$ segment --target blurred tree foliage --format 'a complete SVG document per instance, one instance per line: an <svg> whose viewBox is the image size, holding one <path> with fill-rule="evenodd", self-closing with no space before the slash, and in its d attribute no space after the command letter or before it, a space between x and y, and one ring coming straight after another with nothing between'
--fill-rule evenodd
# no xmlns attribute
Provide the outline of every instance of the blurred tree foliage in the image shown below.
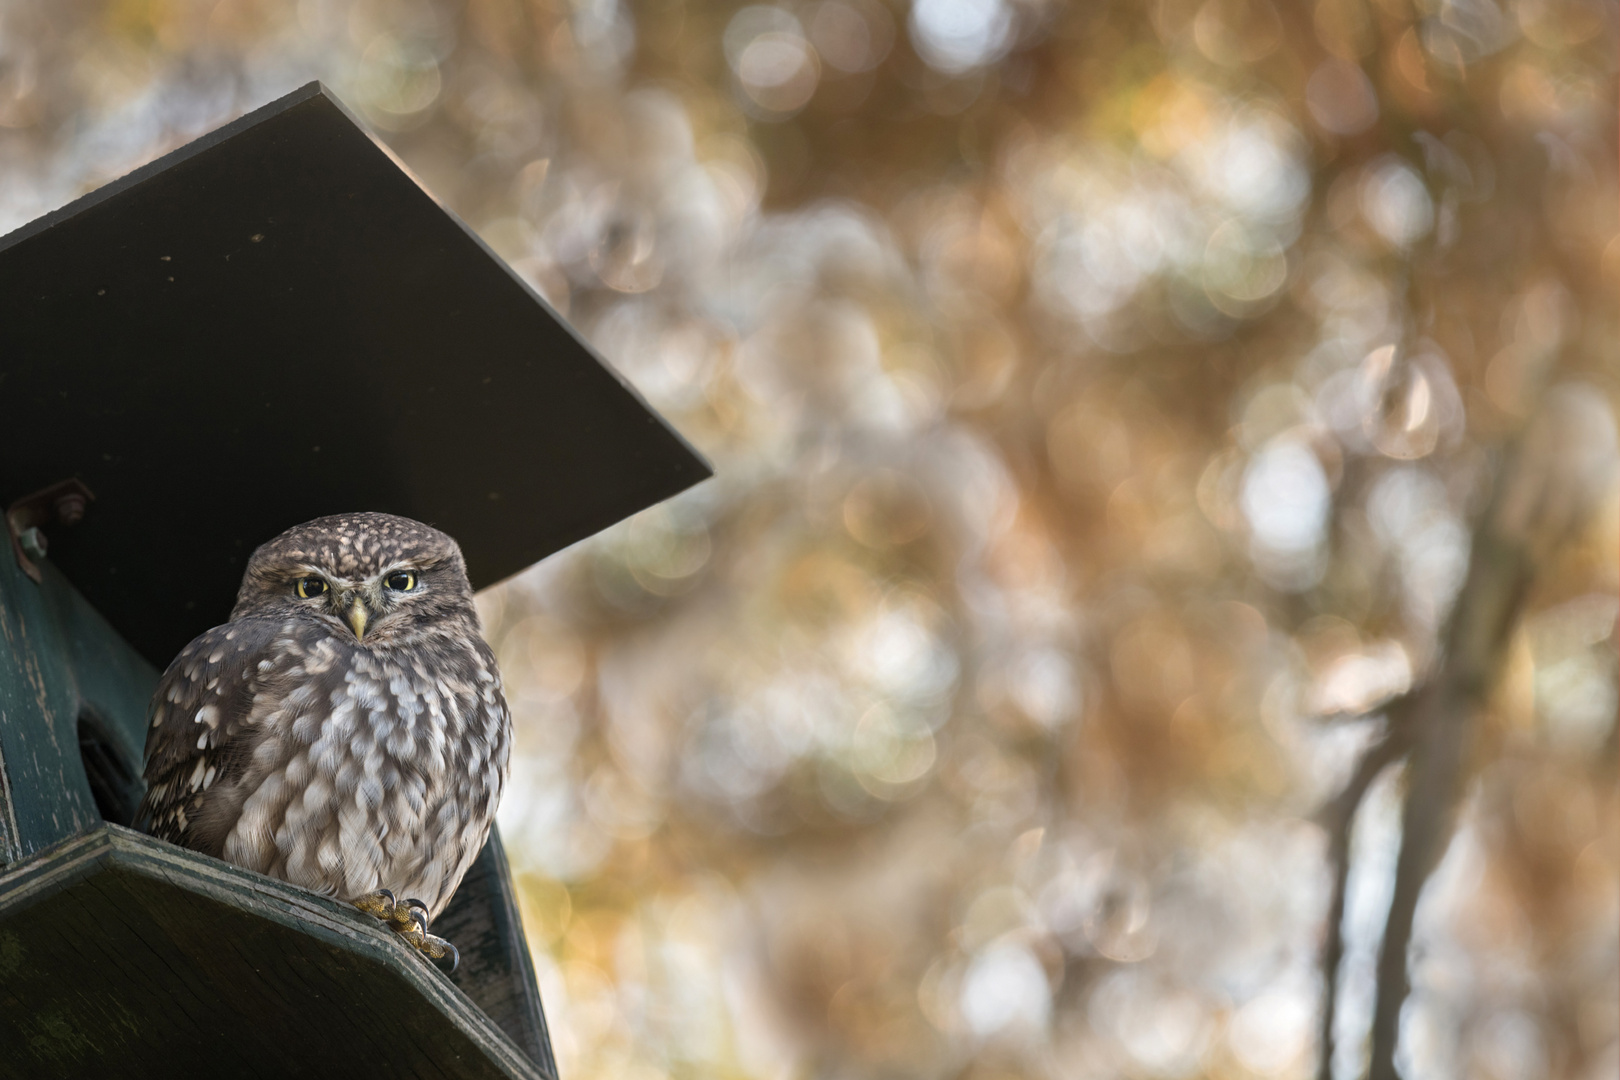
<svg viewBox="0 0 1620 1080"><path fill-rule="evenodd" d="M811 0L753 5L672 0L0 0L0 227L11 228L311 77L322 78L717 464L718 479L482 594L520 727L514 787L502 811L565 1076L582 1077L1356 1077L1612 1078L1617 1067L1617 587L1615 6L1600 0L1115 0Z"/></svg>

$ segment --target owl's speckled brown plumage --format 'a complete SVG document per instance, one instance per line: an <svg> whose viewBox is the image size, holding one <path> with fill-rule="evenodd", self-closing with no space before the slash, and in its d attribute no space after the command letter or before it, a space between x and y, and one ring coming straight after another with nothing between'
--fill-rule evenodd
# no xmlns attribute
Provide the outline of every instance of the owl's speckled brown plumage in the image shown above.
<svg viewBox="0 0 1620 1080"><path fill-rule="evenodd" d="M250 559L230 621L199 636L168 667L153 699L144 773L149 786L138 817L153 835L351 903L382 888L425 902L430 918L441 911L487 838L507 772L511 723L494 657L482 638L461 554L451 537L419 522L384 514L357 513L321 518L289 530L260 547ZM323 595L302 599L297 582L317 576L329 585Z"/></svg>

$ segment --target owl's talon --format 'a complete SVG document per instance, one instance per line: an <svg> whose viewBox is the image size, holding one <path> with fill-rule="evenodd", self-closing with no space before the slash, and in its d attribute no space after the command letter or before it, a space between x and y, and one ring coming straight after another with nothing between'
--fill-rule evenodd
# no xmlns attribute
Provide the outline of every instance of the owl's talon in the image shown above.
<svg viewBox="0 0 1620 1080"><path fill-rule="evenodd" d="M440 968L448 973L454 973L459 965L459 952L453 944L446 940L432 935L425 935L426 941L420 950L431 959L435 961L441 960L448 955L451 961L448 969Z"/></svg>
<svg viewBox="0 0 1620 1080"><path fill-rule="evenodd" d="M453 973L459 965L459 952L453 944L424 930L414 928L397 932L399 936L431 961L437 962L448 956L450 960L450 965L446 972Z"/></svg>
<svg viewBox="0 0 1620 1080"><path fill-rule="evenodd" d="M380 889L353 901L354 905L363 912L377 918L399 933L415 928L420 920L422 929L426 927L425 912L427 906L423 905L420 915L410 901L398 903L390 890Z"/></svg>
<svg viewBox="0 0 1620 1080"><path fill-rule="evenodd" d="M397 906L394 896L390 890L380 889L356 899L352 902L356 908L363 912L386 922L390 922Z"/></svg>
<svg viewBox="0 0 1620 1080"><path fill-rule="evenodd" d="M356 908L377 918L391 929L403 940L432 961L441 960L447 956L452 960L448 972L454 972L459 965L459 952L451 943L428 932L429 910L425 902L415 898L397 902L391 890L380 889L352 901Z"/></svg>

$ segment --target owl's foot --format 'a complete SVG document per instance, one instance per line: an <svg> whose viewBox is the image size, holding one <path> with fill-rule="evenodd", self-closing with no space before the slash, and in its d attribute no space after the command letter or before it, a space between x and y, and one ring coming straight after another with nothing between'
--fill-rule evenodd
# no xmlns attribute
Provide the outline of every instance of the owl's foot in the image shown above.
<svg viewBox="0 0 1620 1080"><path fill-rule="evenodd" d="M352 902L361 911L381 920L397 932L403 932L416 926L416 918L412 913L410 902L398 903L392 891L387 889L380 889L375 892L361 897Z"/></svg>
<svg viewBox="0 0 1620 1080"><path fill-rule="evenodd" d="M459 964L459 952L450 942L428 933L428 909L425 903L415 898L397 901L390 890L380 889L354 901L354 907L383 921L404 940L433 961L441 960L448 956L451 960L449 971L454 972Z"/></svg>

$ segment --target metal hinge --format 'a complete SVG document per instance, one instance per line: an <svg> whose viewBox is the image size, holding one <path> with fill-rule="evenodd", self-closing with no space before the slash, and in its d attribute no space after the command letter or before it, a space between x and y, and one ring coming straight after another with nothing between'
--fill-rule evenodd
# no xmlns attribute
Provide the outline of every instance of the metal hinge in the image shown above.
<svg viewBox="0 0 1620 1080"><path fill-rule="evenodd" d="M54 523L73 525L82 519L93 494L84 483L77 479L68 479L57 483L13 502L6 512L6 521L13 553L19 567L37 584L42 580L37 561L45 557L48 542L42 527Z"/></svg>

